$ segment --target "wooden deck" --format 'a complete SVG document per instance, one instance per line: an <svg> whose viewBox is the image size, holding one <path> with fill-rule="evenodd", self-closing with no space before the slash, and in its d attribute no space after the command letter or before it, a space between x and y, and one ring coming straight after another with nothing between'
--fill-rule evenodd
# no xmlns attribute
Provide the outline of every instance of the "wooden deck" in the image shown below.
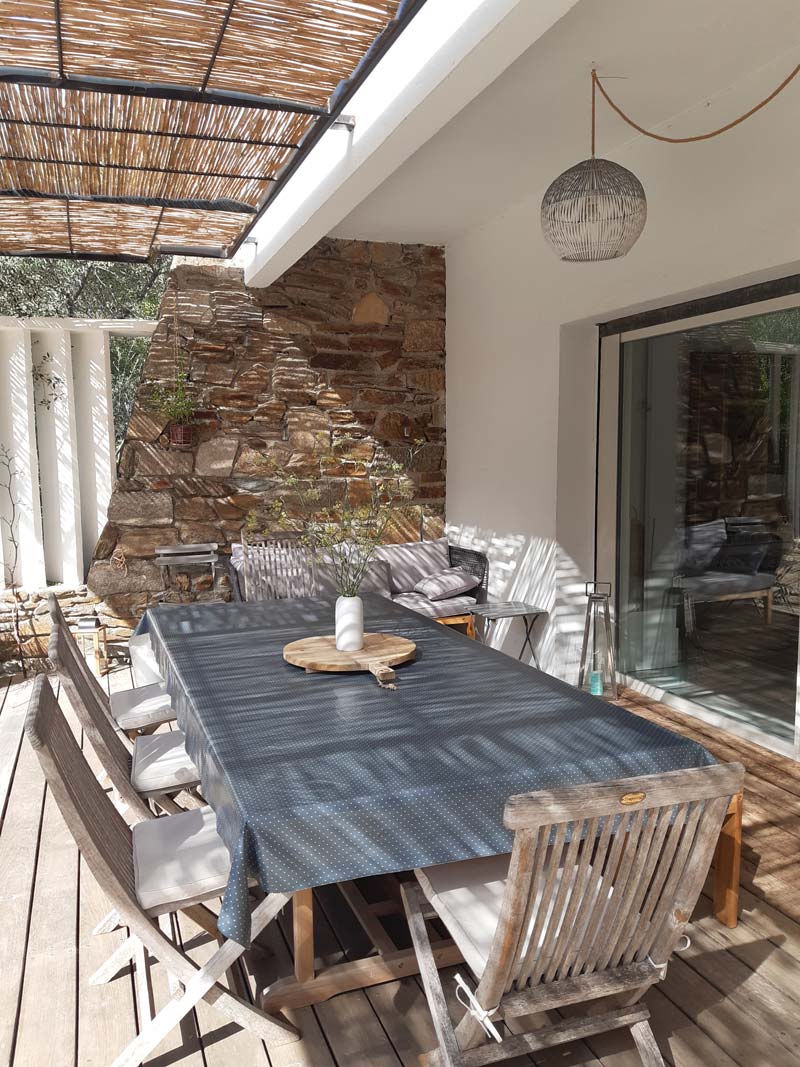
<svg viewBox="0 0 800 1067"><path fill-rule="evenodd" d="M631 710L697 738L722 759L739 759L746 767L743 917L737 930L726 930L709 917L710 899L703 896L693 928L693 946L670 964L668 979L648 995L654 1029L666 1060L675 1067L790 1067L800 1061L800 765L726 735L719 739L709 727L627 692L621 702ZM122 932L94 937L90 931L109 909L78 853L43 782L34 754L21 738L28 684L0 688L0 1065L19 1067L106 1067L136 1032L137 1020L131 975L127 971L107 986L90 987L85 980L121 940ZM342 996L291 1014L303 1031L302 1041L270 1050L202 1005L182 1032L173 1032L148 1063L162 1067L416 1067L418 1052L433 1046L432 1028L418 980L410 978ZM335 887L317 891L317 946L323 963L367 953L364 937ZM627 1039L616 1034L513 1062L563 1067L641 1067ZM250 958L251 991L291 969L291 923L272 927ZM199 962L210 950L208 939L183 918L177 933ZM166 977L154 968L156 1007L167 997ZM109 676L114 689L131 683L126 669ZM404 938L403 928L391 930L397 940Z"/></svg>

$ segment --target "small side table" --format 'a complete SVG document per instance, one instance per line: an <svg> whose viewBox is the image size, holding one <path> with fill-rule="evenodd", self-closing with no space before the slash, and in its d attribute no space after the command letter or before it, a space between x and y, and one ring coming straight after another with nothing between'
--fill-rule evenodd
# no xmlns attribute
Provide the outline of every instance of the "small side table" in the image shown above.
<svg viewBox="0 0 800 1067"><path fill-rule="evenodd" d="M102 624L90 630L72 627L71 631L80 643L84 659L86 655L86 638L91 637L93 641L93 647L96 667L99 675L103 676L109 673L110 668L108 647L107 624Z"/></svg>
<svg viewBox="0 0 800 1067"><path fill-rule="evenodd" d="M535 624L539 616L547 614L547 610L541 607L521 602L512 601L510 602L491 602L473 605L470 610L474 616L478 616L483 620L481 628L481 640L484 644L488 640L493 624L502 619L522 618L525 628L525 638L517 660L522 660L527 647L529 648L536 667L540 668L538 657L532 643L532 635Z"/></svg>

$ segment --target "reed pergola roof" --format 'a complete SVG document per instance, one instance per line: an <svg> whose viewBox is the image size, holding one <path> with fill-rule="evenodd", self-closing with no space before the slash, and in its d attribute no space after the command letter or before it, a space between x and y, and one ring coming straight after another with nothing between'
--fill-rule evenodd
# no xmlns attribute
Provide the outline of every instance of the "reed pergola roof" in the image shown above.
<svg viewBox="0 0 800 1067"><path fill-rule="evenodd" d="M0 254L143 260L156 253L232 256L254 224L319 138L336 123L359 85L425 0L0 0Z"/></svg>

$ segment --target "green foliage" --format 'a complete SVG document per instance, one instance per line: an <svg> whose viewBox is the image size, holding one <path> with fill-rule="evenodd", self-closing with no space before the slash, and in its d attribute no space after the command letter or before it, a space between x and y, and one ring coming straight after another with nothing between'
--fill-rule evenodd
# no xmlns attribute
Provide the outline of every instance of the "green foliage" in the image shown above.
<svg viewBox="0 0 800 1067"><path fill-rule="evenodd" d="M189 424L197 409L197 404L195 399L189 392L186 385L187 375L185 371L179 370L174 383L169 389L163 389L159 384L154 388L151 397L152 406L172 423L181 424Z"/></svg>
<svg viewBox="0 0 800 1067"><path fill-rule="evenodd" d="M144 264L18 257L1 257L0 262L0 315L24 317L155 318L168 276L170 261L168 257L160 257Z"/></svg>
<svg viewBox="0 0 800 1067"><path fill-rule="evenodd" d="M125 439L127 429L149 344L149 338L120 335L115 335L110 337L110 357L112 381L112 399L115 434L116 453L118 458Z"/></svg>
<svg viewBox="0 0 800 1067"><path fill-rule="evenodd" d="M746 331L756 343L800 344L800 309L793 308L752 317L745 320Z"/></svg>
<svg viewBox="0 0 800 1067"><path fill-rule="evenodd" d="M1 257L0 262L0 315L19 317L50 317L115 319L136 318L156 318L170 267L169 257L159 257L145 264L19 257ZM112 393L116 445L118 454L124 440L149 341L142 337L112 336L110 342ZM36 382L38 401L48 407L58 398L56 380L44 377Z"/></svg>

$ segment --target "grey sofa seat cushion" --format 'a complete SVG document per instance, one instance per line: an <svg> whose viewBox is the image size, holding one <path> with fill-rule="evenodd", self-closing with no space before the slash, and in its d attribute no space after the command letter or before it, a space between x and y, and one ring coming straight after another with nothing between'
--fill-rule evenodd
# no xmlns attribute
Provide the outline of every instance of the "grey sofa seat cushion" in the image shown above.
<svg viewBox="0 0 800 1067"><path fill-rule="evenodd" d="M439 573L428 576L416 584L414 591L421 594L431 600L436 601L463 595L476 587L479 583L478 579L473 575L457 567L453 567Z"/></svg>
<svg viewBox="0 0 800 1067"><path fill-rule="evenodd" d="M679 588L686 593L690 593L693 597L735 595L769 589L775 584L775 576L769 573L747 574L740 574L721 571L708 571L701 575L680 578Z"/></svg>
<svg viewBox="0 0 800 1067"><path fill-rule="evenodd" d="M376 557L388 563L391 569L391 589L393 594L413 592L417 583L429 576L446 570L450 567L449 548L447 538L442 538L437 540L378 546Z"/></svg>
<svg viewBox="0 0 800 1067"><path fill-rule="evenodd" d="M435 601L431 601L426 597L418 593L411 592L392 596L393 601L412 610L430 617L437 618L459 615L468 614L476 602L474 597L462 596Z"/></svg>

